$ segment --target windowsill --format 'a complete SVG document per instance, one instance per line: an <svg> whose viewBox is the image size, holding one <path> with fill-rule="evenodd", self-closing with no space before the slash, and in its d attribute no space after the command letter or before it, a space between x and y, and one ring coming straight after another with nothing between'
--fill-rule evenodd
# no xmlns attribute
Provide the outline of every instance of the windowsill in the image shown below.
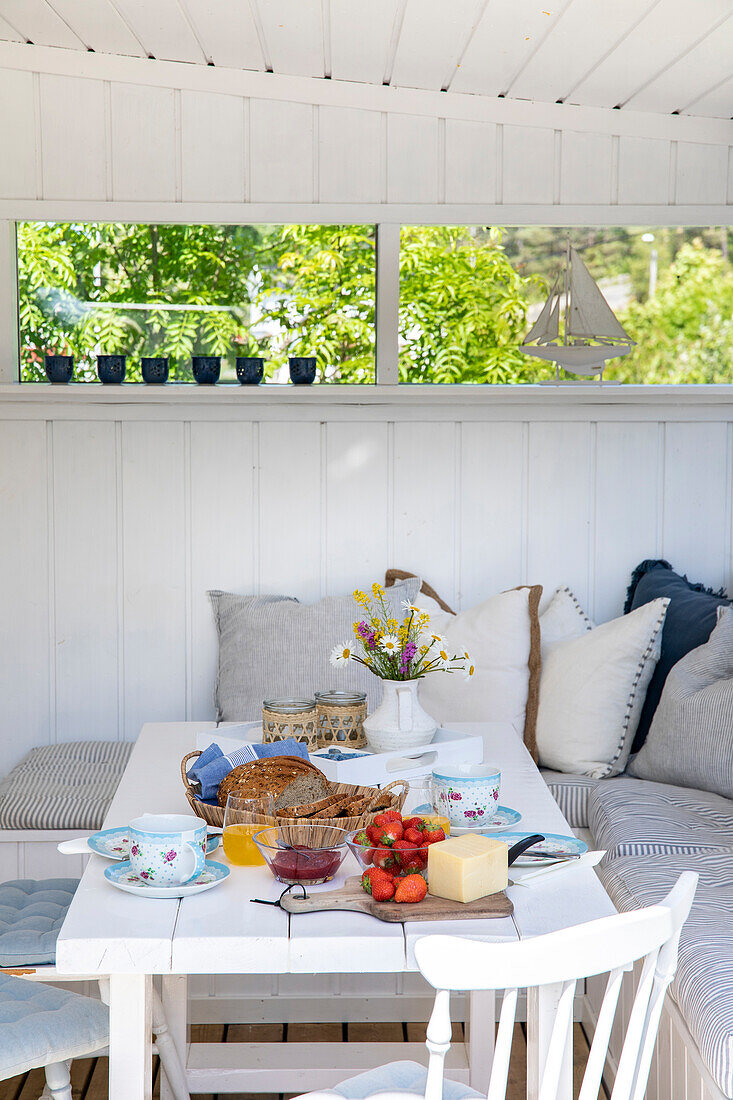
<svg viewBox="0 0 733 1100"><path fill-rule="evenodd" d="M627 406L656 404L680 406L733 405L733 384L687 385L616 385L611 383L498 385L403 384L398 386L378 385L319 384L308 386L267 384L255 387L226 383L210 386L171 382L160 386L140 384L106 385L99 383L76 383L53 385L46 383L0 384L0 402L16 405L101 406L148 406L234 408L275 408L279 406L326 407L405 406L432 408L442 406L502 407L514 405L547 406L582 405Z"/></svg>

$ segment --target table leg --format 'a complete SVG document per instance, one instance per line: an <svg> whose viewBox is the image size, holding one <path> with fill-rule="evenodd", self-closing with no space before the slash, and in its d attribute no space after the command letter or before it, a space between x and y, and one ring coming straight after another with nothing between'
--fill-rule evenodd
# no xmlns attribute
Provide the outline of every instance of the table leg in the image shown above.
<svg viewBox="0 0 733 1100"><path fill-rule="evenodd" d="M184 975L164 975L161 984L161 997L169 1034L176 1049L181 1066L185 1069L187 1064L188 1048L190 1040L190 1029L188 1017L188 978ZM161 1066L160 1090L161 1100L175 1100L175 1094Z"/></svg>
<svg viewBox="0 0 733 1100"><path fill-rule="evenodd" d="M114 974L110 976L110 993L109 1100L152 1100L152 978L148 975L134 973L130 974Z"/></svg>
<svg viewBox="0 0 733 1100"><path fill-rule="evenodd" d="M538 1100L541 1080L556 1014L563 988L563 982L541 987L534 987L527 990L527 1100ZM558 1088L556 1096L557 1100L572 1100L573 1067L572 1026L569 1031Z"/></svg>
<svg viewBox="0 0 733 1100"><path fill-rule="evenodd" d="M488 1090L494 1053L495 1039L495 991L474 991L469 994L469 1003L467 1017L467 1038L469 1073L469 1081L471 1088L485 1094Z"/></svg>

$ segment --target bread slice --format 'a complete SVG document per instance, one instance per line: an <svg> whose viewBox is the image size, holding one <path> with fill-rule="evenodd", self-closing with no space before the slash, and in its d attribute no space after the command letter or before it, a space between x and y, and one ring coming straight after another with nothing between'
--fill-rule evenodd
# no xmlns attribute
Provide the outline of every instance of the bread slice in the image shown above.
<svg viewBox="0 0 733 1100"><path fill-rule="evenodd" d="M331 786L325 778L310 774L302 774L293 779L278 796L275 801L274 806L276 811L313 804L326 799L330 796Z"/></svg>
<svg viewBox="0 0 733 1100"><path fill-rule="evenodd" d="M223 779L218 788L217 799L220 806L225 806L229 794L244 798L257 798L270 794L276 799L296 777L304 775L314 776L326 782L324 774L314 765L303 758L282 756L260 759L237 766Z"/></svg>

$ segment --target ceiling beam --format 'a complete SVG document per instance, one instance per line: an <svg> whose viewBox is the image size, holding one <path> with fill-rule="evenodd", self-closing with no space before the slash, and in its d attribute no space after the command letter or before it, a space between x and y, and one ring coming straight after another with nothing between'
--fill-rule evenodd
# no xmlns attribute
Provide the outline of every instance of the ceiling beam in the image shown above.
<svg viewBox="0 0 733 1100"><path fill-rule="evenodd" d="M15 43L0 43L0 67L107 81L330 106L497 123L692 142L733 145L733 120L687 115L671 115L504 98L492 98L462 93L428 91L308 77L290 76L68 50Z"/></svg>

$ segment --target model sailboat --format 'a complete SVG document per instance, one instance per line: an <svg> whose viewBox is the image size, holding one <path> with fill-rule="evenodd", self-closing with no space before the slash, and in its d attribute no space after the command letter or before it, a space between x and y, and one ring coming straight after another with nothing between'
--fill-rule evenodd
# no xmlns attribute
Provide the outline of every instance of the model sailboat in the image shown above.
<svg viewBox="0 0 733 1100"><path fill-rule="evenodd" d="M617 319L578 253L568 242L565 270L558 277L539 315L520 348L526 354L556 363L558 378L560 367L574 374L602 377L607 360L628 354L634 344ZM564 298L564 340L560 341L560 313ZM564 275L563 290L558 289Z"/></svg>

